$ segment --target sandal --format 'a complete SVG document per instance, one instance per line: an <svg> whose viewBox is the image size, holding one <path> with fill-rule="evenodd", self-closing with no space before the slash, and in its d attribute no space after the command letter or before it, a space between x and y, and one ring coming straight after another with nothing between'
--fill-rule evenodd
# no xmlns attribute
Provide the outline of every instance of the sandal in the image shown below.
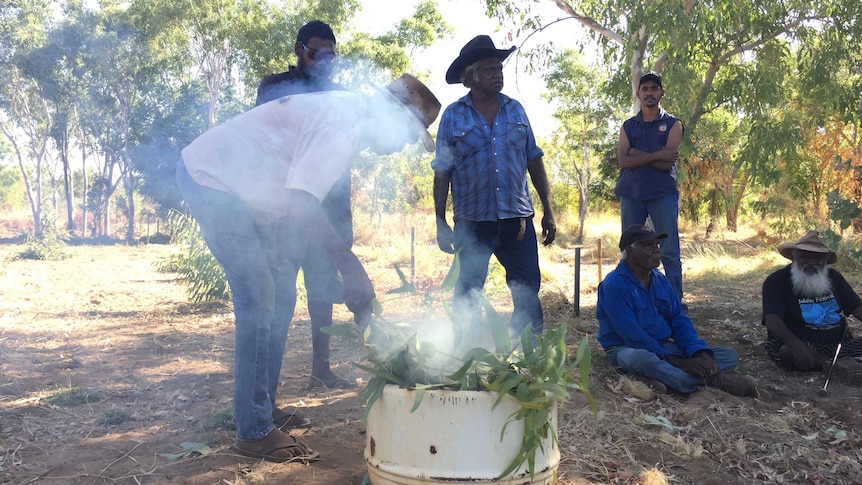
<svg viewBox="0 0 862 485"><path fill-rule="evenodd" d="M307 464L310 462L320 460L319 456L319 452L313 451L295 437L277 430L273 430L264 438L260 440L252 442L238 441L231 447L233 451L243 456L254 458L277 463L285 463L300 462ZM268 447L263 447L261 451L243 447L241 443L259 443L271 437L276 438L272 433L278 433L290 438L293 442L287 443L275 444ZM285 451L289 452L289 456L281 456L278 452Z"/></svg>
<svg viewBox="0 0 862 485"><path fill-rule="evenodd" d="M288 431L291 429L300 429L309 428L313 425L310 419L294 412L287 412L277 408L273 410L273 422L279 430ZM236 430L236 424L234 418L232 417L221 424L224 430Z"/></svg>
<svg viewBox="0 0 862 485"><path fill-rule="evenodd" d="M311 420L293 411L287 411L278 408L274 408L272 413L273 421L277 428L281 430L308 428L312 426Z"/></svg>
<svg viewBox="0 0 862 485"><path fill-rule="evenodd" d="M338 377L335 373L331 373L323 378L312 375L309 379L307 389L310 390L322 387L332 389L352 389L357 387L357 383Z"/></svg>

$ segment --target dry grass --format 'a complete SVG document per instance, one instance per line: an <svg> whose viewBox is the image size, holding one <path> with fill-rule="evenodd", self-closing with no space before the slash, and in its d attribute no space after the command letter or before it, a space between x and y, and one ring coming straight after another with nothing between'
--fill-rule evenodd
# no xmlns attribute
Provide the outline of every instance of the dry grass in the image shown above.
<svg viewBox="0 0 862 485"><path fill-rule="evenodd" d="M307 391L304 387L310 363L310 339L306 311L300 304L288 346L279 403L297 405L318 424L304 436L328 459L311 467L249 463L229 453L232 433L222 428L230 411L232 384L232 318L228 307L217 305L190 306L173 275L156 273L151 263L171 249L163 246L69 247L70 258L62 262L10 261L15 245L0 246L0 401L0 483L66 484L71 483L260 483L357 484L363 474L361 409L354 391ZM763 356L759 292L764 275L786 262L774 251L774 242L759 244L755 230L703 239L690 226L682 237L687 301L698 329L710 343L732 345L741 353L740 371L757 376L773 396L770 400L742 399L709 389L690 396L664 395L648 401L634 397L622 376L609 366L593 337L592 391L600 401L594 416L578 394L560 412L560 485L615 484L860 483L862 454L862 391L832 383L828 400L815 396L821 382L819 375L787 375ZM387 314L397 318L421 318L432 313L424 296L445 297L434 292L452 258L437 250L432 216L357 218L360 237L355 251L366 264ZM596 335L595 292L600 278L616 266L619 226L615 216L590 219L581 248L580 295L575 296L575 246L564 241L540 250L543 278L542 298L548 326L568 325L572 350L583 335ZM348 342L333 341L333 363L340 374L359 379L367 376L350 365L362 353ZM500 267L494 261L487 289L501 313L512 310ZM169 461L158 454L180 452L182 442L207 443L213 452L204 458ZM386 293L402 285L393 264L414 280L418 294ZM351 316L339 308L335 320L348 322ZM859 273L845 273L852 285L861 282ZM559 227L572 232L571 220L562 220Z"/></svg>

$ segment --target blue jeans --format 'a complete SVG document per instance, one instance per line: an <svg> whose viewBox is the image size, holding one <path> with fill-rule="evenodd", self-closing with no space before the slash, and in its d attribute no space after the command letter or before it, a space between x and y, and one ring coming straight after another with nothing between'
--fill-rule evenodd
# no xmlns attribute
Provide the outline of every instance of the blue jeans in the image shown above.
<svg viewBox="0 0 862 485"><path fill-rule="evenodd" d="M459 251L460 273L454 289L455 308L470 308L474 312L481 312L481 308L475 298L470 296L475 292L481 293L486 281L490 257L493 253L506 271L506 281L512 295L513 309L510 325L514 334L519 335L528 324L532 324L533 334L541 334L543 330L543 312L538 295L541 281L538 257L538 242L531 217L478 222L465 220L456 220L454 228L454 248ZM524 232L519 239L521 228L521 221L524 221Z"/></svg>
<svg viewBox="0 0 862 485"><path fill-rule="evenodd" d="M662 253L662 263L665 274L677 294L681 299L683 295L682 272L678 224L679 199L677 194L672 194L656 199L642 201L621 197L620 204L621 219L623 230L632 224L645 224L647 217L651 218L656 233L667 233L669 237L659 240Z"/></svg>
<svg viewBox="0 0 862 485"><path fill-rule="evenodd" d="M646 350L623 346L619 346L607 351L607 357L610 363L626 372L653 378L682 393L691 393L706 385L704 378L687 373L664 360L660 359L658 355ZM736 367L738 360L738 354L733 348L721 346L709 347L720 372L730 371ZM675 355L683 356L682 352L674 342L670 341L663 344L664 347Z"/></svg>
<svg viewBox="0 0 862 485"><path fill-rule="evenodd" d="M303 242L278 227L291 227L281 221L264 224L255 221L247 205L237 196L196 184L180 161L177 171L178 186L191 213L199 224L204 239L213 255L224 268L232 294L235 315L234 412L238 440L253 441L263 438L274 428L272 416L289 326L295 308L298 264L304 253Z"/></svg>

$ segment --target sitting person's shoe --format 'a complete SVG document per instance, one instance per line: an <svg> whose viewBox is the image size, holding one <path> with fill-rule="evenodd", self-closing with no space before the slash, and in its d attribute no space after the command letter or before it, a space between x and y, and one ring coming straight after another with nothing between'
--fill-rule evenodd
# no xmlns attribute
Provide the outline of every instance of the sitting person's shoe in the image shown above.
<svg viewBox="0 0 862 485"><path fill-rule="evenodd" d="M631 377L635 380L639 381L646 385L658 394L668 394L668 389L666 385L662 382L656 379L641 375L632 375Z"/></svg>
<svg viewBox="0 0 862 485"><path fill-rule="evenodd" d="M862 363L855 357L844 357L837 360L832 371L832 376L837 379L852 385L862 385Z"/></svg>
<svg viewBox="0 0 862 485"><path fill-rule="evenodd" d="M708 386L717 388L736 396L745 397L758 397L757 382L752 376L730 372L720 372L708 378L706 382Z"/></svg>

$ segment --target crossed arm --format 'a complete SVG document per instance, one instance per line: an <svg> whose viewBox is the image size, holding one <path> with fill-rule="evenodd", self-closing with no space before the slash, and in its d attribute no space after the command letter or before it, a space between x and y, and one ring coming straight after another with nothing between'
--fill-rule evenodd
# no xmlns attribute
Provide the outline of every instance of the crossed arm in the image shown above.
<svg viewBox="0 0 862 485"><path fill-rule="evenodd" d="M665 147L657 152L649 153L633 148L623 128L620 129L618 151L618 162L621 170L636 168L649 165L661 170L670 171L679 158L678 150L681 144L683 132L682 122L678 120L671 129Z"/></svg>

